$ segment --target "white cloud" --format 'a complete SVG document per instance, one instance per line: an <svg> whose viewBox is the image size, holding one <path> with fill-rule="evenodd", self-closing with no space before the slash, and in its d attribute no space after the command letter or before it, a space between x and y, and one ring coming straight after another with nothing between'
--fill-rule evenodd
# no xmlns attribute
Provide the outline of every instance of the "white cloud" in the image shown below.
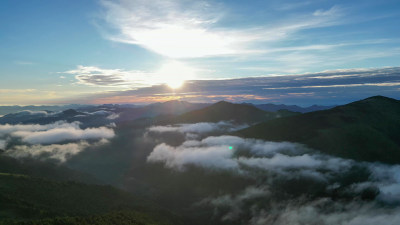
<svg viewBox="0 0 400 225"><path fill-rule="evenodd" d="M42 116L46 116L50 114L51 114L53 113L49 113L46 111L35 111L29 110L25 110L23 111L19 111L21 112L14 113L14 115L19 116L23 117L21 116L31 115Z"/></svg>
<svg viewBox="0 0 400 225"><path fill-rule="evenodd" d="M117 2L105 1L101 1L106 10L105 20L109 24L120 30L120 35L110 37L111 39L122 42L137 44L160 54L174 58L195 57L199 57L211 55L232 54L237 52L232 46L236 44L241 38L233 35L226 31L211 31L207 28L217 21L217 15L208 12L217 10L213 6L196 2L191 3L180 1L144 1L140 0L128 1L121 0ZM243 39L245 35L240 35Z"/></svg>
<svg viewBox="0 0 400 225"><path fill-rule="evenodd" d="M339 7L338 6L334 6L330 8L331 9L325 10L319 9L314 12L313 15L316 16L330 16L339 14L341 11Z"/></svg>
<svg viewBox="0 0 400 225"><path fill-rule="evenodd" d="M65 121L60 121L50 124L41 125L39 124L19 124L15 125L7 124L1 125L0 123L0 136L4 136L4 135L19 131L28 131L32 132L37 131L44 131L57 128L68 128L72 127L75 128L79 128L79 122L66 123Z"/></svg>
<svg viewBox="0 0 400 225"><path fill-rule="evenodd" d="M96 115L107 116L111 114L112 114L112 112L103 110L100 110L93 112L87 114Z"/></svg>
<svg viewBox="0 0 400 225"><path fill-rule="evenodd" d="M164 143L157 145L146 160L150 163L162 163L168 168L183 171L189 166L193 166L213 170L227 170L235 173L241 176L246 176L253 173L254 169L258 170L264 170L266 174L274 174L287 179L298 177L308 177L328 184L341 174L349 172L355 166L363 167L372 173L368 180L357 183L350 187L347 192L361 193L366 187L373 186L378 188L380 192L377 198L379 201L389 203L400 203L400 166L396 165L389 165L373 163L359 163L352 160L339 158L315 152L299 144L284 142L270 142L252 139L244 139L232 136L220 136L218 137L210 137L200 140L188 140L176 147L170 146Z"/></svg>
<svg viewBox="0 0 400 225"><path fill-rule="evenodd" d="M63 121L60 121L52 124L42 125L37 124L25 125L0 125L0 136L4 136L8 135L21 138L24 142L32 144L47 144L58 143L64 141L91 140L108 139L114 137L115 133L112 129L105 127L91 128L81 129L79 126L80 122L67 123Z"/></svg>
<svg viewBox="0 0 400 225"><path fill-rule="evenodd" d="M335 225L339 224L348 225L372 225L377 224L388 225L397 224L400 222L399 209L381 208L374 204L352 202L348 203L337 201L336 202L327 198L310 202L302 205L294 204L290 204L284 208L279 209L275 206L273 210L268 211L264 210L260 210L254 213L252 218L249 224L254 225L268 224L279 225L317 224L326 225Z"/></svg>
<svg viewBox="0 0 400 225"><path fill-rule="evenodd" d="M159 69L155 69L150 71L142 71L118 69L108 69L92 66L88 66L78 65L76 69L58 73L70 74L74 75L79 84L94 86L113 87L130 87L132 88L147 87L160 84L167 84L174 88L180 86L177 84L181 84L187 80L194 79L199 69L193 67L187 64L173 60L167 61L162 64Z"/></svg>
<svg viewBox="0 0 400 225"><path fill-rule="evenodd" d="M107 119L111 120L115 120L115 119L119 118L120 114L114 113L110 114L108 117L107 115Z"/></svg>
<svg viewBox="0 0 400 225"><path fill-rule="evenodd" d="M227 121L219 121L221 122L213 123L207 122L203 122L192 124L182 124L163 126L153 126L148 128L148 131L153 132L163 133L164 132L171 132L192 133L207 133L215 131L227 131L229 132L245 128L249 125L242 124L244 125L239 126Z"/></svg>
<svg viewBox="0 0 400 225"><path fill-rule="evenodd" d="M318 155L303 154L306 150L303 146L292 143L267 142L253 139L244 139L232 136L221 136L219 137L209 137L200 141L194 140L190 140L177 147L170 146L164 143L157 145L148 157L148 162L162 162L166 167L174 169L184 170L186 166L193 165L206 168L217 169L227 169L241 172L249 167L262 169L278 173L297 174L296 172L286 172L293 169L304 169L308 170L327 169L334 173L338 172L337 166L340 166L340 171L345 171L351 164L351 160L342 160L329 157L322 157ZM308 171L302 175L318 176L321 174Z"/></svg>
<svg viewBox="0 0 400 225"><path fill-rule="evenodd" d="M11 149L8 149L6 152L7 155L17 158L21 158L30 157L40 159L53 159L58 161L62 163L66 161L71 157L77 154L82 151L86 148L90 146L96 146L105 144L107 141L103 139L93 144L89 144L89 143L85 141L81 141L77 143L60 144L42 145L32 145L28 146L26 145L22 145L16 146Z"/></svg>
<svg viewBox="0 0 400 225"><path fill-rule="evenodd" d="M229 136L220 136L218 137L210 137L200 140L188 140L175 147L163 143L156 146L146 160L150 163L162 163L166 168L183 172L193 166L202 168L210 172L217 170L224 170L241 177L254 179L257 186L248 186L238 193L224 193L219 196L206 197L198 202L197 206L210 206L214 208L215 217L225 221L236 221L240 219L246 224L273 224L277 225L290 224L322 224L326 225L343 224L349 225L378 224L396 224L400 221L400 217L393 216L399 214L400 192L400 165L388 165L376 163L359 162L323 154L298 144L285 142L280 143ZM344 202L328 198L320 197L318 193L309 193L310 195L314 194L318 197L303 198L299 196L294 196L287 199L283 197L274 197L275 193L285 192L288 188L283 185L281 190L277 190L282 180L290 181L304 179L304 186L310 185L310 178L313 184L329 193L333 191L347 196ZM361 200L361 196L367 190L376 191L377 197L373 200ZM358 179L348 184L348 176ZM358 176L364 173L370 174L365 179ZM392 207L381 207L389 203ZM349 199L349 195L354 197Z"/></svg>
<svg viewBox="0 0 400 225"><path fill-rule="evenodd" d="M186 148L176 148L167 145L163 143L155 147L152 153L148 156L147 161L150 162L163 162L166 167L181 170L187 165L195 165L207 168L216 169L235 169L238 167L237 162L230 159L233 155L233 151L229 150L228 146L216 146L200 148L196 147Z"/></svg>
<svg viewBox="0 0 400 225"><path fill-rule="evenodd" d="M176 1L169 0L165 1L121 0L114 2L103 0L102 4L105 10L103 17L104 21L114 29L120 32L115 35L109 35L109 39L120 42L135 44L165 56L173 58L184 58L261 53L268 49L262 50L248 47L258 42L279 41L300 30L318 27L330 26L338 23L337 18L341 15L338 6L325 11L319 10L309 14L291 18L287 21L275 21L275 26L268 24L250 27L233 28L219 27L219 22L227 12L222 6L215 3L200 2Z"/></svg>
<svg viewBox="0 0 400 225"><path fill-rule="evenodd" d="M94 139L111 138L115 135L113 130L105 127L93 128L79 129L75 127L68 127L66 128L56 128L44 131L33 131L35 132L27 131L17 131L12 133L12 136L21 137L23 141L32 144L40 144L38 143L45 144L56 143L64 141L69 141L90 139Z"/></svg>
<svg viewBox="0 0 400 225"><path fill-rule="evenodd" d="M79 65L76 69L63 72L63 73L75 75L75 79L81 84L96 86L131 86L135 84L138 86L145 86L150 85L142 78L151 75L145 72L139 71L129 71L118 69L105 69L97 67L91 66L85 66Z"/></svg>

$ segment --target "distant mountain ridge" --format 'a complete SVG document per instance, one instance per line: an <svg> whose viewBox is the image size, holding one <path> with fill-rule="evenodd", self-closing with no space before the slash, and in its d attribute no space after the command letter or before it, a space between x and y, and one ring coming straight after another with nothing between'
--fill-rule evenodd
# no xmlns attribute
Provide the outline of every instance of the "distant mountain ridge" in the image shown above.
<svg viewBox="0 0 400 225"><path fill-rule="evenodd" d="M221 101L207 107L201 109L188 112L176 117L171 120L165 121L166 124L171 123L187 123L210 122L229 121L233 121L237 123L247 123L252 124L277 118L282 117L289 116L297 114L286 110L275 112L267 112L257 108L254 106L246 104L237 104L224 101Z"/></svg>
<svg viewBox="0 0 400 225"><path fill-rule="evenodd" d="M145 106L144 107L129 109L122 111L117 121L120 122L142 118L147 118L164 115L177 115L191 111L200 109L211 105L207 103L192 103L184 101L172 100L174 101L169 101L161 103L156 103Z"/></svg>
<svg viewBox="0 0 400 225"><path fill-rule="evenodd" d="M382 96L375 96L369 98L327 110L312 112L285 118L268 121L248 128L240 131L237 134L244 137L251 138L257 138L275 141L284 141L299 142L326 153L356 160L377 161L388 163L400 163L400 101Z"/></svg>
<svg viewBox="0 0 400 225"><path fill-rule="evenodd" d="M330 109L336 107L336 105L328 106L317 105L313 105L308 107L301 107L296 105L274 104L271 103L267 104L258 104L254 106L265 111L275 112L281 110L288 110L293 112L297 112L304 113L322 110L325 110Z"/></svg>
<svg viewBox="0 0 400 225"><path fill-rule="evenodd" d="M128 121L133 121L142 118L150 118L163 115L167 115L174 116L194 110L200 109L210 105L206 103L191 103L183 101L175 101L171 101L160 103L156 103L144 106L124 105L102 105L82 106L78 108L70 108L59 112L49 111L32 111L28 110L7 114L0 118L0 124L44 124L53 123L57 121L65 121L70 122L77 121L81 122L86 126L100 126L108 124L112 122L122 123Z"/></svg>
<svg viewBox="0 0 400 225"><path fill-rule="evenodd" d="M4 115L12 113L15 113L23 111L61 111L69 109L77 109L82 107L86 107L86 105L71 104L69 105L64 105L60 106L56 105L51 106L53 105L45 106L47 105L39 106L32 105L26 106L20 106L16 105L10 106L0 106L0 115Z"/></svg>

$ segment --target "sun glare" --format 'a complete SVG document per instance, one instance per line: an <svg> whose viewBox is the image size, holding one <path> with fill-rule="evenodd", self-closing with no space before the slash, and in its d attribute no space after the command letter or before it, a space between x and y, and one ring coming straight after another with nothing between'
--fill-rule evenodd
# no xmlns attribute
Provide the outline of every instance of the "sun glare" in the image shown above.
<svg viewBox="0 0 400 225"><path fill-rule="evenodd" d="M193 79L195 76L195 70L192 68L179 62L174 61L166 63L162 66L158 72L158 73L161 77L161 80L167 85L171 88L174 89L180 88L184 83L186 80Z"/></svg>

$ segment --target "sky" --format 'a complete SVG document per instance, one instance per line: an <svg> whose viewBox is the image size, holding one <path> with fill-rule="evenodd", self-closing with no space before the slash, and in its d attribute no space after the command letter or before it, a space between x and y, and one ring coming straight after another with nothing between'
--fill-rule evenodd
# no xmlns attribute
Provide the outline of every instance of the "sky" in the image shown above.
<svg viewBox="0 0 400 225"><path fill-rule="evenodd" d="M172 100L182 100L196 102L214 102L222 100L238 102L296 104L301 105L320 104L324 105L341 104L375 95L383 95L399 99L400 93L400 5L397 0L367 0L341 1L333 0L277 1L248 1L230 0L222 1L156 0L87 0L83 1L67 0L2 0L0 10L0 105L15 105L132 103L139 104Z"/></svg>

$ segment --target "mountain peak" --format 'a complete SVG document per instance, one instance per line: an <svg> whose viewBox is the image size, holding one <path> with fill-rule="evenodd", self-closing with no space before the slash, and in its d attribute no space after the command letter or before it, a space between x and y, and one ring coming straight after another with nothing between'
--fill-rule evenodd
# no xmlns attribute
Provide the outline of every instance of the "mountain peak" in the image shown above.
<svg viewBox="0 0 400 225"><path fill-rule="evenodd" d="M237 104L225 101L220 101L205 108L189 112L175 118L174 123L188 123L207 122L230 121L234 121L238 123L248 123L250 124L268 120L276 117L276 113L270 113L259 109L252 105L244 104Z"/></svg>
<svg viewBox="0 0 400 225"><path fill-rule="evenodd" d="M350 103L346 105L340 106L337 108L347 108L351 106L353 107L364 108L373 108L380 109L384 107L398 107L400 101L399 101L395 99L383 96L377 95L379 96L374 96L370 97L357 101Z"/></svg>
<svg viewBox="0 0 400 225"><path fill-rule="evenodd" d="M360 102L365 101L398 101L395 99L384 96L378 95L376 96L369 97L367 98L359 101L362 101Z"/></svg>

